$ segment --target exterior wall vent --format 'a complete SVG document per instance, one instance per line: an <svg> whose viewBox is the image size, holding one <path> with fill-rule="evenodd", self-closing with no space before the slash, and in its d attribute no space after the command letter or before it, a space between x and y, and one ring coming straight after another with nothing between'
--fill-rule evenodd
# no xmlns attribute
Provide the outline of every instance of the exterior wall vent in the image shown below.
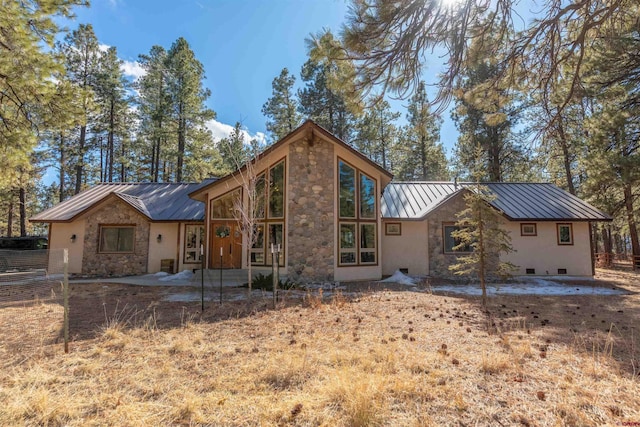
<svg viewBox="0 0 640 427"><path fill-rule="evenodd" d="M535 274L535 269L533 268L527 268L526 270L526 274Z"/></svg>
<svg viewBox="0 0 640 427"><path fill-rule="evenodd" d="M399 271L404 274L408 274L408 268L399 268Z"/></svg>
<svg viewBox="0 0 640 427"><path fill-rule="evenodd" d="M560 268L556 271L558 271L558 274L567 274L567 269L565 268Z"/></svg>

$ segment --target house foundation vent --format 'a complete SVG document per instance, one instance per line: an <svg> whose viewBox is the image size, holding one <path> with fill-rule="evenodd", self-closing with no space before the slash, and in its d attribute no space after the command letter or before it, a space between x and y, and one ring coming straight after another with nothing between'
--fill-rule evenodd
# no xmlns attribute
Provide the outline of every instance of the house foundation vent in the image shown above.
<svg viewBox="0 0 640 427"><path fill-rule="evenodd" d="M565 268L560 268L556 271L558 271L558 274L567 274L567 269Z"/></svg>
<svg viewBox="0 0 640 427"><path fill-rule="evenodd" d="M404 274L408 274L408 268L399 268L399 271Z"/></svg>
<svg viewBox="0 0 640 427"><path fill-rule="evenodd" d="M535 274L535 269L531 268L527 268L526 270L526 274Z"/></svg>

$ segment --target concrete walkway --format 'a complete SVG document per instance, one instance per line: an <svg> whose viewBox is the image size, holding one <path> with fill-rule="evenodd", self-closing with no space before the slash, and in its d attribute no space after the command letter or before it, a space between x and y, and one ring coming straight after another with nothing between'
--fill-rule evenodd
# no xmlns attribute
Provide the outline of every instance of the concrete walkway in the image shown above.
<svg viewBox="0 0 640 427"><path fill-rule="evenodd" d="M142 275L106 278L79 278L70 280L70 283L114 283L144 286L187 287L201 287L203 278L202 275L202 270L197 270L195 274L190 271L186 270L171 276L166 273L159 273ZM246 270L222 270L222 286L232 288L239 287L247 282L247 274ZM204 279L204 287L220 287L220 270L205 270Z"/></svg>

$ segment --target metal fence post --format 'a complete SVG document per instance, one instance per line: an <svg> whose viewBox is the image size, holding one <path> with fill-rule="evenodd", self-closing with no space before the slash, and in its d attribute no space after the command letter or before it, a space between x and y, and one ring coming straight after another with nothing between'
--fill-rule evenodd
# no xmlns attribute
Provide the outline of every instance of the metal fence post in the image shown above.
<svg viewBox="0 0 640 427"><path fill-rule="evenodd" d="M63 295L64 317L64 333L64 349L65 353L69 353L69 290L68 271L69 257L68 250L66 247L63 252Z"/></svg>

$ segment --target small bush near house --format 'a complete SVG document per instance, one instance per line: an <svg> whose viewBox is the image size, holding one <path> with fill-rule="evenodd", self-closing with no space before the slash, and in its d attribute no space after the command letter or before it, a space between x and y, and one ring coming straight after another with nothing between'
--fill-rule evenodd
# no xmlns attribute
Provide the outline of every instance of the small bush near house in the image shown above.
<svg viewBox="0 0 640 427"><path fill-rule="evenodd" d="M256 275L252 283L252 289L259 289L268 292L273 292L273 274L271 273L267 275L261 274ZM286 290L295 289L296 284L288 279L284 282L279 278L278 285L278 290ZM248 287L248 283L244 283L243 287Z"/></svg>

